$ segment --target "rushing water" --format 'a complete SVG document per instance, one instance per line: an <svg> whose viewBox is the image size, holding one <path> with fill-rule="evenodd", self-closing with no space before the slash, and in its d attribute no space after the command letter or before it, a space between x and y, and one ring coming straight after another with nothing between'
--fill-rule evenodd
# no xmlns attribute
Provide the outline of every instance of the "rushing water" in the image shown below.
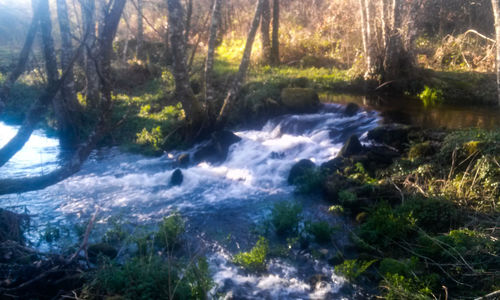
<svg viewBox="0 0 500 300"><path fill-rule="evenodd" d="M214 279L220 291L229 293L236 297L307 298L325 298L338 292L343 280L334 274L332 267L307 255L301 257L302 262L274 259L270 262L268 273L261 275L246 274L230 262L231 255L243 249L249 249L256 239L252 229L267 216L274 202L282 200L294 200L293 188L286 183L288 173L293 164L300 159L307 158L319 164L332 159L350 134L361 135L378 124L377 112L362 111L351 118L342 113L343 107L337 104L327 104L317 113L312 114L280 116L269 121L261 129L235 132L243 140L231 146L227 160L215 166L204 162L183 170L184 180L181 186L172 187L168 184L175 165L174 158L180 153L168 153L155 159L121 152L114 148L95 151L77 174L57 184L43 190L14 195L0 196L0 207L22 207L28 210L37 224L69 224L88 219L96 208L100 208L100 223L106 223L108 216L117 216L131 224L153 224L177 209L186 218L190 235L198 237L206 245ZM58 144L56 140L45 136L40 132L36 132L25 147L3 168L0 177L34 176L55 169L58 159ZM305 206L305 214L312 218L317 219L325 216L326 206L315 197L301 200ZM14 133L16 128L0 124L0 145L6 142ZM324 274L326 279L311 286L308 278L319 273Z"/></svg>
<svg viewBox="0 0 500 300"><path fill-rule="evenodd" d="M350 297L340 290L344 280L334 274L332 266L305 253L295 253L293 259L272 259L265 274L247 274L230 262L233 253L249 249L256 240L255 229L269 213L274 202L298 198L286 181L289 170L296 161L306 158L320 164L334 157L350 134L362 135L377 124L383 118L392 121L390 112L395 110L367 98L327 97L323 100L347 100L367 105L368 109L350 117L343 114L343 106L338 104L324 104L321 110L313 114L281 116L270 120L259 130L245 130L234 132L243 140L231 146L226 162L213 165L204 162L182 170L185 179L181 186L171 187L169 181L175 167L175 159L180 153L166 153L157 159L122 152L115 148L107 148L94 151L80 172L57 184L40 191L0 196L0 207L28 211L39 230L30 237L34 240L47 224L63 225L84 222L99 207L99 224L105 227L111 215L121 219L133 228L145 224L156 224L163 217L177 210L186 218L189 235L204 245L218 292L228 293L237 298L300 298L327 299ZM22 150L6 165L0 169L0 178L35 176L54 170L61 159L58 141L37 130ZM327 215L327 205L315 196L300 199L306 218L317 220L323 218L342 227L346 223ZM425 111L415 105L409 110L413 119L404 119L409 123L440 127L451 113L444 111ZM454 127L496 124L497 118L490 118L487 113L461 115L446 123ZM16 128L0 123L0 147L15 134ZM340 248L347 238L345 230L336 235L336 245ZM320 281L309 280L315 274L323 274ZM400 110L401 115L405 117L405 110ZM196 147L188 153L192 154Z"/></svg>

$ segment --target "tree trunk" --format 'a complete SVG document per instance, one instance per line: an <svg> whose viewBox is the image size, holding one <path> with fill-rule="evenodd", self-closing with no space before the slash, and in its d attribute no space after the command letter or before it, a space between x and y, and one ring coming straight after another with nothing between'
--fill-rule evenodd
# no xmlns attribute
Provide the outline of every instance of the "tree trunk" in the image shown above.
<svg viewBox="0 0 500 300"><path fill-rule="evenodd" d="M81 124L81 108L76 95L74 80L73 69L69 64L73 55L73 49L70 24L67 7L66 0L57 0L57 8L61 39L61 65L63 70L68 68L68 75L61 89L61 96L63 104L63 115L64 123L61 129L63 135L67 138L70 145L76 145L79 141L78 129Z"/></svg>
<svg viewBox="0 0 500 300"><path fill-rule="evenodd" d="M189 37L190 33L192 20L193 6L193 2L192 0L188 0L187 7L186 17L185 36L185 43L187 48L187 46L189 41Z"/></svg>
<svg viewBox="0 0 500 300"><path fill-rule="evenodd" d="M85 96L87 107L94 111L97 107L99 102L99 80L96 67L96 59L95 61L96 53L96 20L95 16L96 12L95 0L82 0L82 5L81 7L82 11L83 27L84 31L87 35L84 55L85 69L85 77L86 81L85 90Z"/></svg>
<svg viewBox="0 0 500 300"><path fill-rule="evenodd" d="M210 104L214 99L214 91L212 86L213 68L215 54L215 50L217 39L217 35L221 20L221 4L222 0L215 0L212 9L211 23L209 31L209 37L207 55L205 67L205 101Z"/></svg>
<svg viewBox="0 0 500 300"><path fill-rule="evenodd" d="M144 59L143 50L144 37L143 24L143 0L138 0L137 3L137 9L138 13L137 18L137 34L136 57L140 59Z"/></svg>
<svg viewBox="0 0 500 300"><path fill-rule="evenodd" d="M251 54L254 41L257 30L258 29L262 12L263 2L265 0L258 0L257 6L255 12L255 14L251 26L249 34L248 34L242 59L240 64L238 73L229 90L225 99L217 120L216 128L221 128L225 125L228 113L233 103L238 95L240 91L246 75L250 62Z"/></svg>
<svg viewBox="0 0 500 300"><path fill-rule="evenodd" d="M38 30L40 9L40 3L37 3L35 8L32 20L22 49L20 53L18 62L12 72L3 84L0 90L0 115L2 112L6 101L9 96L10 91L14 84L25 69L26 64L36 36Z"/></svg>
<svg viewBox="0 0 500 300"><path fill-rule="evenodd" d="M261 32L262 54L262 61L266 64L271 64L271 44L270 35L271 13L269 0L264 0L263 2L261 22Z"/></svg>
<svg viewBox="0 0 500 300"><path fill-rule="evenodd" d="M177 98L181 101L186 117L187 122L188 122L194 131L198 130L203 120L203 110L201 105L195 96L191 88L186 64L187 56L184 31L185 20L183 8L179 0L167 0L168 12L169 41L172 59L172 72L175 82L175 93Z"/></svg>
<svg viewBox="0 0 500 300"><path fill-rule="evenodd" d="M363 47L365 57L366 71L364 75L365 79L372 79L375 73L373 51L373 46L371 32L371 17L369 4L369 0L359 0L360 9L361 13L361 24Z"/></svg>
<svg viewBox="0 0 500 300"><path fill-rule="evenodd" d="M498 103L500 106L500 0L491 0L492 4L494 16L495 23L496 43L496 69L497 83Z"/></svg>
<svg viewBox="0 0 500 300"><path fill-rule="evenodd" d="M280 20L279 22L280 14L280 4L279 0L273 0L273 9L272 34L271 57L271 64L275 66L279 65L280 63L279 44L279 28Z"/></svg>

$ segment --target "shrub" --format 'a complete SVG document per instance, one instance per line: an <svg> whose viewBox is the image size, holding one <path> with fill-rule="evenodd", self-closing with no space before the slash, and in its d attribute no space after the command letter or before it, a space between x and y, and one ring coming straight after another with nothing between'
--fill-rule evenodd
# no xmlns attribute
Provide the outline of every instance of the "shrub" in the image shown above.
<svg viewBox="0 0 500 300"><path fill-rule="evenodd" d="M278 235L283 235L296 234L298 231L299 223L302 218L302 208L300 204L286 201L282 201L275 204L271 212L271 222L275 230Z"/></svg>
<svg viewBox="0 0 500 300"><path fill-rule="evenodd" d="M243 252L235 255L234 260L235 263L251 271L261 271L265 270L266 266L266 260L269 250L269 245L268 241L264 237L260 237L255 246L248 252Z"/></svg>
<svg viewBox="0 0 500 300"><path fill-rule="evenodd" d="M407 300L422 300L433 299L431 289L425 285L411 278L406 277L402 275L396 274L387 274L383 280L382 285L386 290L385 299L394 300L398 300L402 299Z"/></svg>
<svg viewBox="0 0 500 300"><path fill-rule="evenodd" d="M155 240L158 246L165 248L172 248L176 246L180 241L180 236L184 233L185 229L185 223L180 214L176 213L170 216L165 218L160 226L158 231L155 236Z"/></svg>
<svg viewBox="0 0 500 300"><path fill-rule="evenodd" d="M318 221L320 222L315 222L307 223L305 227L306 231L313 236L316 242L319 243L326 243L330 241L331 241L331 236L335 230L335 228L331 226L325 221Z"/></svg>
<svg viewBox="0 0 500 300"><path fill-rule="evenodd" d="M171 261L167 261L157 255L146 257L134 258L121 265L113 262L107 261L93 274L93 278L84 288L80 298L85 299L101 299L109 297L117 297L121 299L205 299L207 293L213 285L213 281L210 277L206 260L203 257L196 262L188 265L180 263L175 264Z"/></svg>
<svg viewBox="0 0 500 300"><path fill-rule="evenodd" d="M368 269L376 260L366 261L359 261L356 259L352 259L354 260L346 260L341 264L335 266L335 272L343 276L350 281L354 281Z"/></svg>
<svg viewBox="0 0 500 300"><path fill-rule="evenodd" d="M434 106L443 102L444 101L443 92L441 89L434 88L428 87L430 86L425 86L424 89L418 96L422 101L424 105L424 107L433 106Z"/></svg>
<svg viewBox="0 0 500 300"><path fill-rule="evenodd" d="M303 194L316 193L321 191L322 184L324 181L325 177L319 169L312 169L307 171L306 169L305 174L295 179L294 183L296 187L296 191Z"/></svg>
<svg viewBox="0 0 500 300"><path fill-rule="evenodd" d="M361 225L358 231L358 236L369 244L383 247L387 247L395 240L400 240L408 237L411 231L414 229L415 221L411 213L401 212L394 211L387 203L382 203L374 208L373 210L369 215L365 223Z"/></svg>
<svg viewBox="0 0 500 300"><path fill-rule="evenodd" d="M460 215L458 210L454 204L450 201L442 198L435 198L413 197L404 202L404 204L397 208L398 213L405 214L410 214L415 218L417 226L421 227L427 231L434 233L441 232L446 232L458 225L460 220Z"/></svg>

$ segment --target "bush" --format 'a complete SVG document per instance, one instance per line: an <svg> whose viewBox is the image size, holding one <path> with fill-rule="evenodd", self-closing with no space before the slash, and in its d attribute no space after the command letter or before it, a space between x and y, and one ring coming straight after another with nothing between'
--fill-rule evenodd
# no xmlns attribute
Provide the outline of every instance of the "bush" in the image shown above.
<svg viewBox="0 0 500 300"><path fill-rule="evenodd" d="M80 299L101 299L109 297L117 297L121 299L205 299L206 295L213 285L208 268L208 264L204 258L199 259L196 263L188 264L190 265L175 263L171 261L167 261L156 255L147 257L135 258L128 261L123 265L108 261L103 264L95 273L93 278L84 288Z"/></svg>
<svg viewBox="0 0 500 300"><path fill-rule="evenodd" d="M441 89L434 88L428 87L430 86L425 86L424 89L418 96L422 101L424 105L424 107L433 106L434 106L443 102L444 101L443 92Z"/></svg>
<svg viewBox="0 0 500 300"><path fill-rule="evenodd" d="M235 255L234 259L234 263L235 263L251 271L264 271L266 267L266 260L269 250L269 245L268 241L264 237L260 237L255 246L248 252L243 252Z"/></svg>
<svg viewBox="0 0 500 300"><path fill-rule="evenodd" d="M383 280L382 285L386 290L384 297L389 300L422 300L433 299L431 289L424 284L420 283L414 279L406 277L402 275L396 274L387 274Z"/></svg>
<svg viewBox="0 0 500 300"><path fill-rule="evenodd" d="M341 264L335 266L335 272L343 276L350 281L354 281L368 269L376 260L367 261L365 262L356 260L355 258L354 260L346 260Z"/></svg>
<svg viewBox="0 0 500 300"><path fill-rule="evenodd" d="M331 226L325 221L321 221L317 222L307 223L305 227L306 231L311 235L312 235L317 243L326 243L331 241L331 236L335 230L335 228Z"/></svg>
<svg viewBox="0 0 500 300"><path fill-rule="evenodd" d="M298 233L299 223L302 219L302 208L300 204L286 201L282 201L275 204L271 212L271 222L277 234L282 236L287 235L294 234Z"/></svg>
<svg viewBox="0 0 500 300"><path fill-rule="evenodd" d="M382 203L374 208L370 213L365 223L361 225L358 231L358 236L365 242L371 245L386 247L390 245L395 240L401 240L407 238L413 229L416 222L411 213L401 212L394 211L387 203Z"/></svg>
<svg viewBox="0 0 500 300"><path fill-rule="evenodd" d="M181 235L185 232L185 223L179 213L175 213L170 216L165 218L160 226L158 231L155 236L155 240L157 245L163 248L168 248L172 249L179 244Z"/></svg>
<svg viewBox="0 0 500 300"><path fill-rule="evenodd" d="M451 201L441 198L426 198L418 196L419 197L413 197L407 200L404 204L397 208L397 212L401 214L411 214L415 219L417 225L425 230L433 233L446 232L459 225L460 218L460 214L456 206Z"/></svg>

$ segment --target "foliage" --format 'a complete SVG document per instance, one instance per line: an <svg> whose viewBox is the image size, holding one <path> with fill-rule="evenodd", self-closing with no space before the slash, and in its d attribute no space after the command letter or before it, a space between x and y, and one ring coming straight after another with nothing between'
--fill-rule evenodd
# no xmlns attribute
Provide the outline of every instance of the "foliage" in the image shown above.
<svg viewBox="0 0 500 300"><path fill-rule="evenodd" d="M268 240L263 237L260 237L256 244L250 251L246 252L242 252L235 255L234 260L235 263L251 271L264 271L266 267L266 260L269 250L269 245Z"/></svg>
<svg viewBox="0 0 500 300"><path fill-rule="evenodd" d="M311 235L312 235L317 243L325 243L330 242L332 237L330 236L334 233L335 229L335 228L331 226L328 222L324 221L321 221L317 222L307 222L305 225L305 230Z"/></svg>
<svg viewBox="0 0 500 300"><path fill-rule="evenodd" d="M316 193L321 192L322 181L323 183L325 175L318 169L311 169L305 171L303 175L296 178L294 182L296 188L296 192L305 194Z"/></svg>
<svg viewBox="0 0 500 300"><path fill-rule="evenodd" d="M118 297L124 299L205 299L208 292L213 284L208 269L208 265L205 259L201 258L193 264L184 264L170 260L166 260L156 255L146 257L132 258L122 265L111 261L104 262L95 273L92 280L85 286L81 298L84 299L100 299L108 297Z"/></svg>
<svg viewBox="0 0 500 300"><path fill-rule="evenodd" d="M185 223L180 214L176 213L168 217L164 218L163 222L160 225L158 231L155 236L155 241L157 245L163 248L171 249L179 244L181 236L185 230Z"/></svg>
<svg viewBox="0 0 500 300"><path fill-rule="evenodd" d="M404 299L407 300L414 300L412 299L421 300L434 299L430 288L414 279L401 275L397 274L392 274L388 273L381 284L386 290L384 297L385 299L396 300Z"/></svg>
<svg viewBox="0 0 500 300"><path fill-rule="evenodd" d="M358 231L358 236L365 242L371 245L385 248L395 241L407 238L415 228L416 221L411 212L407 213L399 213L393 209L386 203L381 203L370 212L366 222L361 225Z"/></svg>
<svg viewBox="0 0 500 300"><path fill-rule="evenodd" d="M297 233L299 228L299 223L302 218L302 206L298 203L285 201L275 203L272 209L271 214L271 222L277 234L283 236Z"/></svg>
<svg viewBox="0 0 500 300"><path fill-rule="evenodd" d="M430 86L425 86L423 91L418 95L419 99L423 102L424 107L429 107L434 106L443 102L443 91L439 89L428 87Z"/></svg>
<svg viewBox="0 0 500 300"><path fill-rule="evenodd" d="M376 260L364 261L360 261L356 259L351 260L346 260L341 264L335 266L335 272L345 277L350 281L353 282L369 268L372 264L376 262Z"/></svg>

